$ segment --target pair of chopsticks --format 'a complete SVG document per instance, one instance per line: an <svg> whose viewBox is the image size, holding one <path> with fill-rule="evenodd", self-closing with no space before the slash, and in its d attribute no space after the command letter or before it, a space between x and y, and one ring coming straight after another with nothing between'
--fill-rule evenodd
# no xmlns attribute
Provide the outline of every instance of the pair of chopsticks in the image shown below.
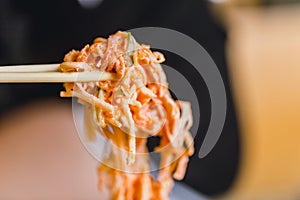
<svg viewBox="0 0 300 200"><path fill-rule="evenodd" d="M0 66L0 83L51 83L74 82L88 82L108 80L115 80L116 78L115 74L110 73L106 72L101 72L101 74L94 72L60 72L60 64L39 64L35 65L28 65L6 66Z"/></svg>

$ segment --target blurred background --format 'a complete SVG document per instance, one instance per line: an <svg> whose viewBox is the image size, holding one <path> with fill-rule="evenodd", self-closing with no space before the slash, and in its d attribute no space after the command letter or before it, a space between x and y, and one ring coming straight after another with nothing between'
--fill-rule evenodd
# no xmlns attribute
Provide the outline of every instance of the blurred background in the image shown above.
<svg viewBox="0 0 300 200"><path fill-rule="evenodd" d="M203 159L199 159L197 155L209 124L210 114L210 99L206 85L200 75L193 75L192 66L183 59L167 51L163 51L167 59L166 64L175 68L187 77L194 77L189 80L198 95L201 119L195 141L196 153L191 159L184 183L208 198L233 199L300 199L300 175L300 102L300 2L295 0L201 0L179 1L169 0L161 1L155 0L147 1L96 0L34 1L0 0L0 65L9 65L43 63L59 63L70 49L79 49L99 36L107 37L116 31L148 26L163 27L179 31L198 41L210 55L218 67L224 81L227 94L227 115L223 131L219 140L212 152ZM97 190L96 162L87 152L78 139L72 116L71 100L59 98L59 93L63 88L61 84L0 84L0 199L102 199Z"/></svg>

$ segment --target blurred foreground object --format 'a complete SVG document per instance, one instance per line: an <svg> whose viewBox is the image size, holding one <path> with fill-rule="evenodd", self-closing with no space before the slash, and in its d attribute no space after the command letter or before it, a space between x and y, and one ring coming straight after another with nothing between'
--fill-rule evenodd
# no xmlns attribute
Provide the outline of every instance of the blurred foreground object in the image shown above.
<svg viewBox="0 0 300 200"><path fill-rule="evenodd" d="M45 199L66 200L80 200L84 199L93 200L103 200L108 198L104 194L99 192L97 186L97 178L95 166L98 162L86 150L82 144L76 132L72 114L72 109L70 104L63 103L62 99L56 98L41 101L37 101L18 108L0 118L0 199L19 200ZM183 184L176 183L171 194L171 200L180 200L187 197L190 200L204 200L205 198L189 187Z"/></svg>
<svg viewBox="0 0 300 200"><path fill-rule="evenodd" d="M87 152L81 143L77 135L72 116L71 106L63 103L58 99L40 101L15 110L3 116L0 120L0 199L18 199L22 200L41 199L55 199L60 200L75 199L101 199L96 186L97 182L96 171L93 167L98 163Z"/></svg>
<svg viewBox="0 0 300 200"><path fill-rule="evenodd" d="M241 124L241 166L235 184L225 199L299 199L300 177L300 122L300 59L299 55L300 49L300 5L294 4L288 6L254 7L242 7L226 6L220 9L224 24L228 31L229 39L227 45L227 54L229 66L237 107L237 111Z"/></svg>

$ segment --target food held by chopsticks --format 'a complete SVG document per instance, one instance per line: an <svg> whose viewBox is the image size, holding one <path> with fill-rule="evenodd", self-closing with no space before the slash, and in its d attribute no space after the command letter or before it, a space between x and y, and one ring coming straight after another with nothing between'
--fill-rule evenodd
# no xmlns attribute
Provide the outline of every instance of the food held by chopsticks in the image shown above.
<svg viewBox="0 0 300 200"><path fill-rule="evenodd" d="M98 167L99 190L109 193L110 198L114 200L162 200L169 199L169 195L174 183L173 178L180 180L184 177L189 158L194 152L192 135L189 131L192 125L192 117L190 103L186 102L173 100L168 89L166 76L160 64L164 61L164 56L158 52L152 52L149 45L138 44L130 33L120 31L108 37L108 39L96 38L92 45L87 45L79 51L73 50L66 54L63 62L60 66L60 71L68 73L93 72L99 74L99 80L91 82L74 82L64 83L65 91L60 92L62 97L78 97L78 101L84 105L85 111L85 121L88 125L86 133L92 141L98 131L106 138L110 147L106 149L108 155ZM150 175L149 152L146 143L149 136L160 136L160 144L153 150L161 153L159 172L156 178ZM101 80L102 73L109 73L117 75L114 80Z"/></svg>

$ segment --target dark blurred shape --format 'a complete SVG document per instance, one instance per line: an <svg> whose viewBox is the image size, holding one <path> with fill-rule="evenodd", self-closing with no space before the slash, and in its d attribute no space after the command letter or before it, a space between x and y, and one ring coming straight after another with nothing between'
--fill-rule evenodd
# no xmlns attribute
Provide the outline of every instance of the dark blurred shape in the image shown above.
<svg viewBox="0 0 300 200"><path fill-rule="evenodd" d="M98 6L93 9L82 8L78 2L74 0L61 1L57 0L37 1L30 0L26 1L2 0L0 4L0 65L36 63L60 63L65 55L69 50L82 48L84 44L89 43L97 36L105 37L119 30L126 30L139 27L151 26L168 28L176 30L188 35L200 43L209 53L218 67L224 80L225 86L227 91L228 105L227 117L222 135L212 152L203 159L199 159L197 155L209 124L210 114L210 100L206 86L199 74L193 74L193 67L183 60L172 54L166 54L167 65L177 67L180 72L188 76L192 74L194 78L190 80L193 87L197 89L201 110L201 118L200 127L195 141L196 153L191 159L185 182L201 192L210 195L215 195L226 191L233 183L238 166L239 156L239 146L238 127L228 79L226 61L224 55L224 43L226 39L226 33L215 24L211 17L205 1L175 1L171 0L161 1L156 0L148 1L137 1L105 0ZM59 98L59 92L63 87L59 84L0 84L0 103L1 113L26 102L40 98L55 96Z"/></svg>

